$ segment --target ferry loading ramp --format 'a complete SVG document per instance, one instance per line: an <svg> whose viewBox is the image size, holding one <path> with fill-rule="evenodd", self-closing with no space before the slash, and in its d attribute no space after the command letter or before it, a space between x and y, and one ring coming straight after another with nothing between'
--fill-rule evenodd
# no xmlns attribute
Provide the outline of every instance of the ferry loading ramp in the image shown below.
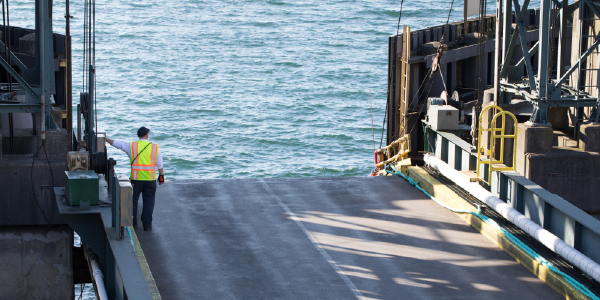
<svg viewBox="0 0 600 300"><path fill-rule="evenodd" d="M229 179L172 181L158 188L152 231L135 230L159 292L163 299L477 299L558 299L562 297L450 211L441 207L400 177L339 177L335 178L268 179Z"/></svg>

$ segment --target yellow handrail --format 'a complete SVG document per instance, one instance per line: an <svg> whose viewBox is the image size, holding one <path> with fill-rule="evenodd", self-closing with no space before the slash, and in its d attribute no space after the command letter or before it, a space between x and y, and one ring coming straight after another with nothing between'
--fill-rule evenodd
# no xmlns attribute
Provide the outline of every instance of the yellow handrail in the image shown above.
<svg viewBox="0 0 600 300"><path fill-rule="evenodd" d="M375 164L377 168L381 169L387 164L393 161L400 159L404 159L408 158L408 154L410 153L410 135L405 135L387 146L377 150L375 152L379 159L379 163ZM390 158L391 150L396 152L396 148L398 149L396 154Z"/></svg>
<svg viewBox="0 0 600 300"><path fill-rule="evenodd" d="M517 132L518 122L514 114L507 111L504 111L499 107L495 105L490 105L483 109L479 117L478 147L477 152L477 177L489 184L489 180L491 179L492 171L506 171L515 170L517 138ZM513 139L513 152L512 167L501 167L497 165L504 164L504 151L505 139ZM498 110L498 111L493 117L488 128L484 128L483 121L484 113L492 108ZM511 116L515 125L514 134L510 135L505 134L506 130L506 117L507 115ZM489 141L488 139L489 145L487 148L481 145L482 141L481 137L483 131L490 132ZM495 140L500 138L500 152L498 160L494 160L493 154L495 153L496 145ZM481 175L481 165L488 164L488 182ZM501 117L502 123L501 127L496 128L496 123L499 117ZM483 159L481 157L482 153L487 156L487 159Z"/></svg>

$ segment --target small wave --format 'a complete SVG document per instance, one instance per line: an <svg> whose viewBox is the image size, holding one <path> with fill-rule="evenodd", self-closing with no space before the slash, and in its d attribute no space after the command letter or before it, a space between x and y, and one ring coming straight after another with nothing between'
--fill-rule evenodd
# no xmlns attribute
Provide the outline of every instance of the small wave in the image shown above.
<svg viewBox="0 0 600 300"><path fill-rule="evenodd" d="M283 6L288 5L290 4L280 1L267 1L268 4L272 5Z"/></svg>
<svg viewBox="0 0 600 300"><path fill-rule="evenodd" d="M274 22L252 22L247 24L252 25L258 27L277 27L280 25Z"/></svg>
<svg viewBox="0 0 600 300"><path fill-rule="evenodd" d="M294 62L278 62L274 65L282 66L298 68L302 67L302 65Z"/></svg>

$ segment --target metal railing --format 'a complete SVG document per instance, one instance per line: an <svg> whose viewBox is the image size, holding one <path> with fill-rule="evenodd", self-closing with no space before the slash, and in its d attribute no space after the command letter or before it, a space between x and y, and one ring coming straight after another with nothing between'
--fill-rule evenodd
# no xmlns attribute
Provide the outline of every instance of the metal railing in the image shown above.
<svg viewBox="0 0 600 300"><path fill-rule="evenodd" d="M383 169L386 164L396 161L400 160L407 159L410 152L410 135L405 135L383 148L379 149L375 151L375 164L378 169Z"/></svg>
<svg viewBox="0 0 600 300"><path fill-rule="evenodd" d="M495 171L489 179L489 184L484 185L490 192L503 201L537 224L550 232L597 263L600 263L600 221L591 216L559 196L550 192L515 171ZM474 157L475 153L467 152L467 143L450 133L439 132L427 126L424 129L426 135L431 142L427 143L428 147L427 151L432 152L443 161L457 170L474 170L475 166L468 163L455 163L461 160L466 161L469 156ZM465 151L448 151L455 148L460 148Z"/></svg>
<svg viewBox="0 0 600 300"><path fill-rule="evenodd" d="M507 111L504 111L499 107L495 105L489 105L482 110L479 119L478 141L477 158L477 177L489 184L482 175L482 165L488 165L488 180L490 180L493 171L514 171L515 169L517 138L517 131L516 129L518 122L514 114ZM512 166L508 166L504 165L505 139L513 139ZM483 125L483 118L486 117L485 112L490 111L490 109L495 109L498 111L493 117L488 127L486 129ZM506 134L506 117L508 114L513 120L515 125L514 134ZM482 132L489 132L488 145L482 145ZM498 144L500 145L500 151L498 155L498 159L494 159L494 155L497 145ZM497 121L499 117L501 117L502 123L500 127L497 127ZM495 143L497 138L499 139L499 143ZM482 154L484 155L482 159Z"/></svg>

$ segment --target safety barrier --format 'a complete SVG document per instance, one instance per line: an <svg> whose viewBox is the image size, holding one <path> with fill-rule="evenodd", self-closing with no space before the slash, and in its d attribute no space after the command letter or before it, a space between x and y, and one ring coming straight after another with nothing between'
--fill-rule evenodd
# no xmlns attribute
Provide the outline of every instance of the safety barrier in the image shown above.
<svg viewBox="0 0 600 300"><path fill-rule="evenodd" d="M515 163L517 139L517 131L516 129L518 122L514 114L507 111L504 111L499 107L495 105L489 105L483 109L479 117L478 128L477 167L477 178L478 178L489 184L490 179L493 171L515 171ZM512 166L509 167L504 165L505 139L513 139ZM483 120L485 113L491 109L495 109L498 111L493 117L487 129L483 125ZM512 117L515 125L514 130L514 134L506 134L506 115ZM488 132L490 133L487 145L482 145L482 132ZM493 158L497 146L496 139L499 139L500 149L497 160ZM488 174L487 181L482 173L482 165L488 165ZM496 122L500 116L501 117L502 123L501 127L496 127Z"/></svg>
<svg viewBox="0 0 600 300"><path fill-rule="evenodd" d="M600 235L600 221L591 216L560 197L546 190L517 172L511 171L500 171L492 174L489 184L482 186L500 199L523 215L562 240L570 246L582 253L595 262L600 264ZM428 126L424 126L425 135L429 140L426 151L433 153L442 161L457 171L475 171L477 161L474 148L473 153L469 151L470 145L454 134L435 130ZM462 175L456 173L448 178L455 180Z"/></svg>
<svg viewBox="0 0 600 300"><path fill-rule="evenodd" d="M381 170L388 163L400 160L407 159L411 149L410 144L410 135L405 135L383 148L376 150L374 155L375 157L375 166Z"/></svg>

